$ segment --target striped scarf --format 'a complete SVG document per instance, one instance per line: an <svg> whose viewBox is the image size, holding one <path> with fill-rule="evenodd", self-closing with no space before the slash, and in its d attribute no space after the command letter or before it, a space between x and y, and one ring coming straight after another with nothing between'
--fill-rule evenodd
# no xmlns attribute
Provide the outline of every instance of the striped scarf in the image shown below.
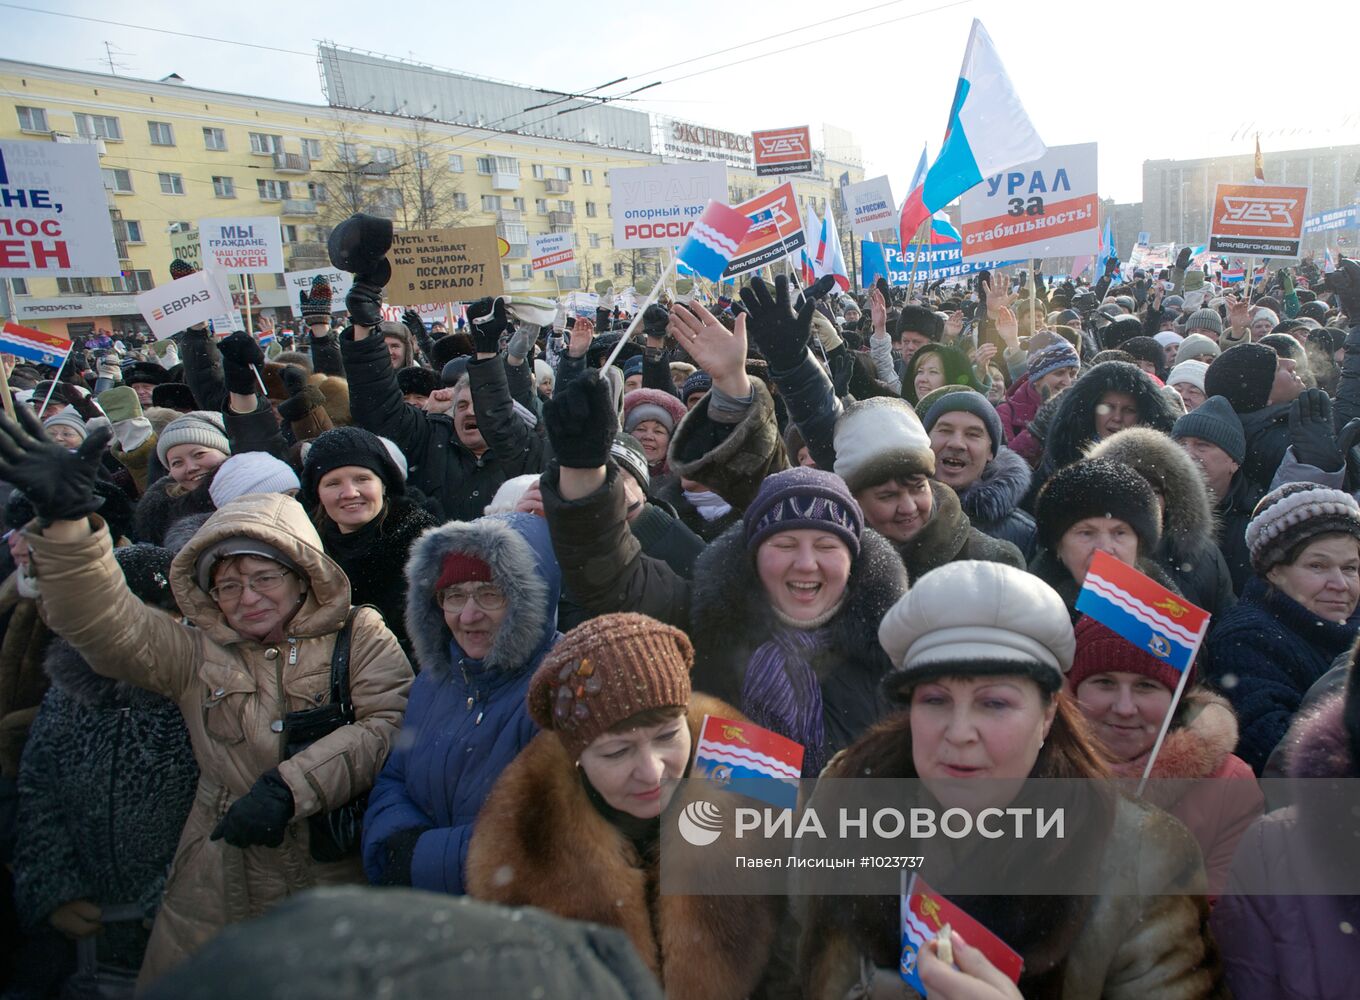
<svg viewBox="0 0 1360 1000"><path fill-rule="evenodd" d="M756 649L747 664L743 684L741 709L754 723L802 744L805 749L803 777L817 777L825 763L823 701L819 681L811 664L811 657L827 642L827 629L808 630L777 628L770 640Z"/></svg>

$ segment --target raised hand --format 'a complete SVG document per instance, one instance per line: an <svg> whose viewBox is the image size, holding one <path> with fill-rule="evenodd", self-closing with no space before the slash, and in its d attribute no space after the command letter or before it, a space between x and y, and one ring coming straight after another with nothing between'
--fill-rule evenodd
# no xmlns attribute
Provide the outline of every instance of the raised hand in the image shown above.
<svg viewBox="0 0 1360 1000"><path fill-rule="evenodd" d="M618 417L608 384L598 371L591 371L558 388L544 407L544 424L557 461L565 468L594 469L606 465L612 443L618 431Z"/></svg>
<svg viewBox="0 0 1360 1000"><path fill-rule="evenodd" d="M797 315L790 305L789 284L786 276L780 275L776 279L773 296L763 279L754 278L749 286L741 290L741 297L747 311L748 319L744 332L748 332L767 361L772 372L789 372L798 366L806 356L811 335L812 316L815 306L812 300L805 300Z"/></svg>
<svg viewBox="0 0 1360 1000"><path fill-rule="evenodd" d="M668 329L677 342L701 368L712 376L715 385L730 395L740 398L751 392L745 370L748 319L745 313L736 317L733 331L728 331L702 304L692 303L688 306L677 304L672 311Z"/></svg>
<svg viewBox="0 0 1360 1000"><path fill-rule="evenodd" d="M110 427L102 427L90 433L78 449L73 452L46 438L42 424L29 407L18 407L17 422L0 411L0 477L8 481L28 497L43 522L81 519L99 508L103 501L94 495L101 457L113 434Z"/></svg>

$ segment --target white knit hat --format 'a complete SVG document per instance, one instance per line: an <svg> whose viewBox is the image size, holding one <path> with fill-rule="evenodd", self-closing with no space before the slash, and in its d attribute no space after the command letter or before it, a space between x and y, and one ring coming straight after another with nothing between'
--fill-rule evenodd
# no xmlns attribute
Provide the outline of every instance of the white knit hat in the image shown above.
<svg viewBox="0 0 1360 1000"><path fill-rule="evenodd" d="M1179 345L1185 338L1179 334L1171 331L1164 331L1156 334L1153 338L1158 344L1164 348L1173 345Z"/></svg>
<svg viewBox="0 0 1360 1000"><path fill-rule="evenodd" d="M1172 386L1182 383L1187 383L1197 388L1202 392L1205 391L1205 375L1209 367L1206 363L1196 360L1191 360L1176 364L1169 373L1166 384Z"/></svg>
<svg viewBox="0 0 1360 1000"><path fill-rule="evenodd" d="M930 439L914 409L902 399L889 397L874 397L849 404L836 422L834 436L836 456L834 472L843 479L852 493L898 478L935 475L935 457L930 445Z"/></svg>
<svg viewBox="0 0 1360 1000"><path fill-rule="evenodd" d="M288 490L300 490L301 486L298 476L291 467L274 456L264 452L246 452L232 456L219 466L209 487L209 493L215 507L220 508L230 501L240 496L261 493L282 493Z"/></svg>

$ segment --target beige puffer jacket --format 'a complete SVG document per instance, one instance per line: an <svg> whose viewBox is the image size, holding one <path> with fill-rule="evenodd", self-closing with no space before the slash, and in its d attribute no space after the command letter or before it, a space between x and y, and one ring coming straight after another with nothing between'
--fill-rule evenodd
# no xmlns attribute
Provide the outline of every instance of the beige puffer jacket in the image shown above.
<svg viewBox="0 0 1360 1000"><path fill-rule="evenodd" d="M257 494L235 500L214 513L171 564L171 586L190 625L143 604L129 592L113 553L108 531L95 516L95 533L76 542L57 542L30 528L28 537L51 628L71 643L99 674L131 682L175 700L185 718L201 773L194 802L175 855L140 977L147 983L233 922L258 915L286 896L318 885L364 881L358 859L322 865L309 857L307 816L330 810L369 790L383 765L405 709L413 669L376 611L361 609L353 625L350 678L357 723L331 733L295 757L281 762L284 738L277 725L286 713L327 703L332 648L350 607L350 586L342 570L323 553L318 534L297 501L277 494ZM194 578L197 554L223 539L245 536L266 541L304 569L311 582L302 607L288 625L286 641L269 646L238 636ZM280 848L235 848L207 838L222 815L264 772L276 766L292 791L297 811Z"/></svg>

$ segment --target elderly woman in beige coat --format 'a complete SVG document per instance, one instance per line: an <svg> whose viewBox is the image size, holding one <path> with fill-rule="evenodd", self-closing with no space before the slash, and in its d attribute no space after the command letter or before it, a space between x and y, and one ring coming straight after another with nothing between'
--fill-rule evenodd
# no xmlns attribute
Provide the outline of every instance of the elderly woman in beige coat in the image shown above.
<svg viewBox="0 0 1360 1000"><path fill-rule="evenodd" d="M233 922L257 915L290 894L319 885L363 881L357 854L327 863L313 859L308 818L334 810L368 791L383 764L404 711L413 672L397 641L374 610L357 608L350 626L349 689L355 724L341 726L288 757L284 716L329 703L333 649L351 614L349 582L324 552L316 531L296 501L278 494L244 496L216 511L172 562L170 582L184 620L146 606L131 594L116 561L92 488L108 434L96 431L75 453L45 441L34 416L24 409L17 424L0 414L0 474L26 492L39 515L25 530L51 628L76 648L96 672L144 687L177 701L185 719L201 774L191 811L176 851L140 978L148 982Z"/></svg>

